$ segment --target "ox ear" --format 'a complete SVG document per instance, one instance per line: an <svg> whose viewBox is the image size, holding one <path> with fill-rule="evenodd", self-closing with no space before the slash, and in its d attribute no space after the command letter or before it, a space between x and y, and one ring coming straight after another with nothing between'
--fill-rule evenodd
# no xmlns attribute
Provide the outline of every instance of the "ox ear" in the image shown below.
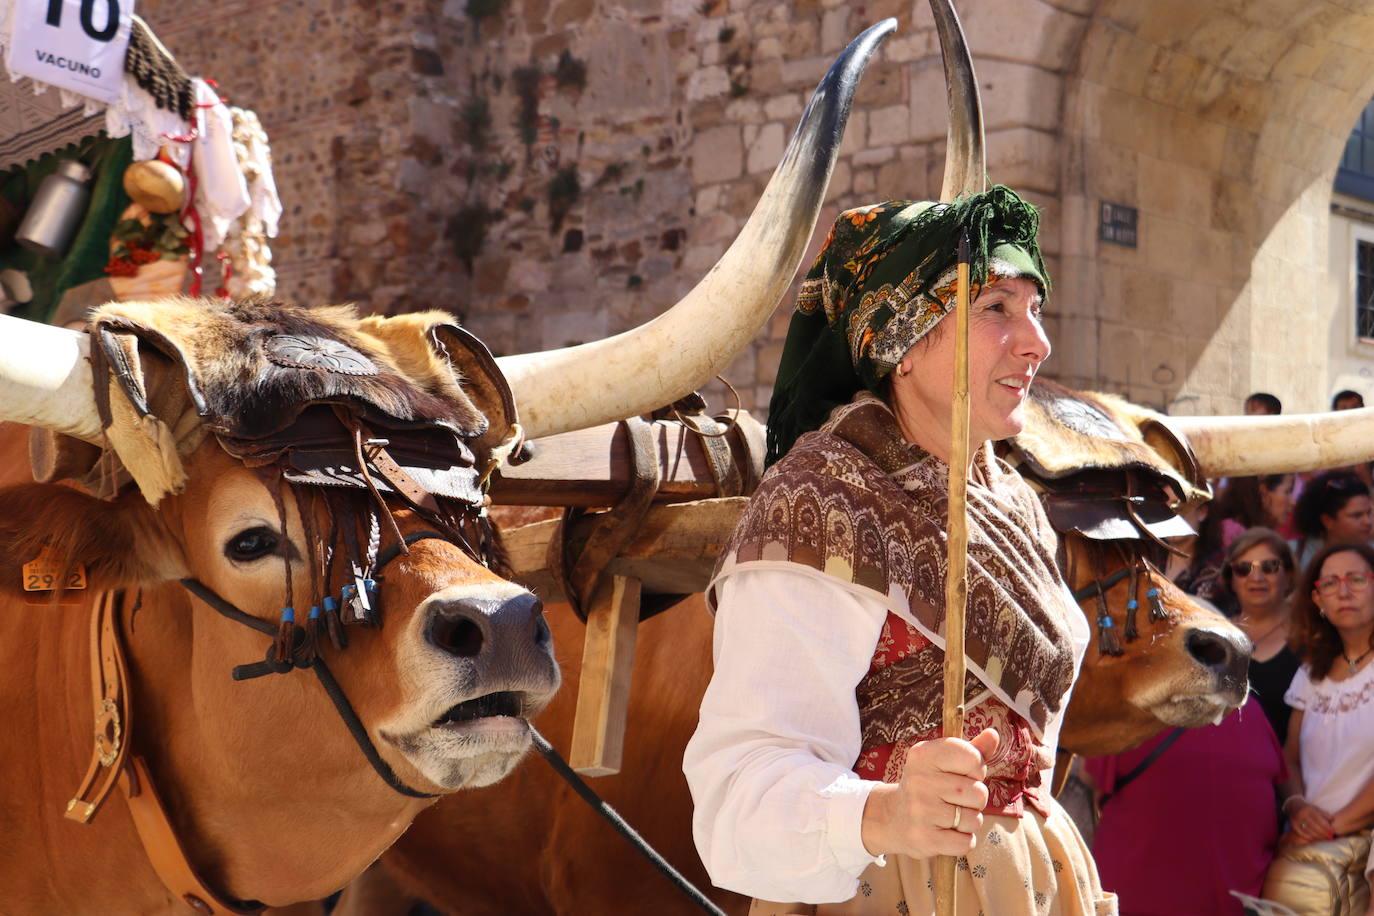
<svg viewBox="0 0 1374 916"><path fill-rule="evenodd" d="M29 454L32 476L36 482L44 483L81 478L90 473L102 456L101 448L88 442L47 429L31 426L29 434Z"/></svg>
<svg viewBox="0 0 1374 916"><path fill-rule="evenodd" d="M490 352L478 338L458 325L450 314L433 311L381 318L371 317L359 322L362 329L386 343L393 361L411 378L422 380L443 376L439 389L458 387L463 397L486 418L486 430L472 441L478 450L490 453L517 435L518 417L513 396L504 376Z"/></svg>
<svg viewBox="0 0 1374 916"><path fill-rule="evenodd" d="M182 548L150 507L131 492L110 502L66 486L47 484L24 484L0 489L0 586L18 588L23 564L44 554L59 569L71 570L78 564L84 567L92 587L101 589L130 588L180 578L187 574Z"/></svg>

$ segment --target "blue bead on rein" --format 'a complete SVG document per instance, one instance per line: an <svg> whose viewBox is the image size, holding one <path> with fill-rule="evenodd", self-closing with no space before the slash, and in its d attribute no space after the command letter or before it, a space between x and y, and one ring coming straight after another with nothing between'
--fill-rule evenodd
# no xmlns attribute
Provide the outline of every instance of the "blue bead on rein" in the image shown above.
<svg viewBox="0 0 1374 916"><path fill-rule="evenodd" d="M320 632L323 625L320 605L313 605L310 609L305 627L305 634L302 646L301 658L304 663L311 663L319 654Z"/></svg>
<svg viewBox="0 0 1374 916"><path fill-rule="evenodd" d="M1108 614L1102 614L1097 621L1099 632L1099 650L1101 654L1106 655L1118 656L1123 654L1123 649L1115 630L1115 622Z"/></svg>
<svg viewBox="0 0 1374 916"><path fill-rule="evenodd" d="M1139 602L1134 598L1129 599L1126 606L1125 637L1127 641L1131 641L1137 638L1138 634L1136 619L1136 612L1139 606Z"/></svg>
<svg viewBox="0 0 1374 916"><path fill-rule="evenodd" d="M341 650L347 647L347 638L344 632L339 612L339 601L332 596L325 596L322 600L324 619L324 625L329 635L330 640L335 649Z"/></svg>
<svg viewBox="0 0 1374 916"><path fill-rule="evenodd" d="M294 607L287 606L282 609L279 625L272 649L272 661L279 671L284 670L292 665L295 649L296 628Z"/></svg>

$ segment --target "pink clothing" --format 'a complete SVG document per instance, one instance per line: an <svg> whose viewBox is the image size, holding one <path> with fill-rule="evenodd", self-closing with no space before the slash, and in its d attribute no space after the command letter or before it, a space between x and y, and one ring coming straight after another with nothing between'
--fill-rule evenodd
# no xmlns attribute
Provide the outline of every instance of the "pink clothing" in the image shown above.
<svg viewBox="0 0 1374 916"><path fill-rule="evenodd" d="M1236 537L1248 530L1246 526L1234 519L1227 518L1223 520L1221 524L1222 546L1223 551L1227 550Z"/></svg>
<svg viewBox="0 0 1374 916"><path fill-rule="evenodd" d="M1244 706L1216 725L1186 731L1147 768L1104 805L1093 848L1104 888L1120 895L1120 916L1242 916L1243 908L1231 889L1258 897L1279 836L1275 786L1287 778L1282 752L1260 704L1252 695ZM1084 765L1103 793L1114 792L1116 781L1139 765L1172 730L1168 730L1120 756L1089 758Z"/></svg>

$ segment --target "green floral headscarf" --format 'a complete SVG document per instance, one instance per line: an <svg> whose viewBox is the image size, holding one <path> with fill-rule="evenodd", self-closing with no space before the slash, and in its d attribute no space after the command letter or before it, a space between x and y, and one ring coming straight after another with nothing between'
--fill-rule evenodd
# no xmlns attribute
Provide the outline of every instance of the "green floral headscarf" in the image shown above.
<svg viewBox="0 0 1374 916"><path fill-rule="evenodd" d="M950 203L891 201L841 213L800 289L781 359L769 414L767 463L771 464L787 452L800 434L818 428L837 405L848 403L861 387L881 394L882 382L906 353L954 307L958 240L966 233L970 243L970 298L975 297L983 285L1011 277L1031 278L1045 296L1050 284L1036 239L1039 213L1010 189L1000 185Z"/></svg>

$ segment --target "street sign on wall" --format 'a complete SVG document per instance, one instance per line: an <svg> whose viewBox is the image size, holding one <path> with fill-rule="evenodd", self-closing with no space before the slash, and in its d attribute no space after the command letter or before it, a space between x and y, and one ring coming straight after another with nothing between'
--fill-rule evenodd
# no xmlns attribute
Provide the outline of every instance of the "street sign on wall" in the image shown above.
<svg viewBox="0 0 1374 916"><path fill-rule="evenodd" d="M1133 248L1137 247L1138 241L1137 229L1138 221L1138 209L1129 206L1102 201L1100 214L1100 238L1105 241Z"/></svg>

